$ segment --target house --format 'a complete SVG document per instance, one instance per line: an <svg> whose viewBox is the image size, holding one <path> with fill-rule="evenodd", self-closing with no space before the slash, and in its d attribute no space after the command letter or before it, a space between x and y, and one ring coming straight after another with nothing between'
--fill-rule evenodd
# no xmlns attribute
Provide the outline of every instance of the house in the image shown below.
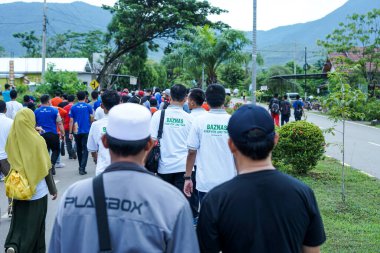
<svg viewBox="0 0 380 253"><path fill-rule="evenodd" d="M42 58L0 58L0 83L2 86L6 83L10 83L13 82L16 86L19 84L23 84L30 85L37 84L41 82L42 65ZM47 70L48 66L52 64L54 71L65 71L76 72L79 80L81 80L84 84L89 85L93 77L93 72L91 64L87 58L46 58L45 63L45 70Z"/></svg>

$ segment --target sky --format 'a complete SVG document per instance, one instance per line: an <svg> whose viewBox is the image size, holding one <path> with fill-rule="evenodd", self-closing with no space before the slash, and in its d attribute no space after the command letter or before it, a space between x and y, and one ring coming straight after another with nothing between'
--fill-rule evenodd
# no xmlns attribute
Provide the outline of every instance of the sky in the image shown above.
<svg viewBox="0 0 380 253"><path fill-rule="evenodd" d="M319 19L325 16L341 6L349 0L257 0L257 30L269 30L277 27L299 23L303 23ZM210 17L211 20L216 21L222 21L235 29L246 31L251 31L253 24L253 0L208 0L213 5L229 11L229 12L216 17ZM93 5L101 6L102 4L109 5L113 5L116 0L80 0ZM74 2L72 0L47 0L47 2L64 3ZM43 2L43 0L23 0L23 2ZM14 0L0 0L0 3L16 2Z"/></svg>

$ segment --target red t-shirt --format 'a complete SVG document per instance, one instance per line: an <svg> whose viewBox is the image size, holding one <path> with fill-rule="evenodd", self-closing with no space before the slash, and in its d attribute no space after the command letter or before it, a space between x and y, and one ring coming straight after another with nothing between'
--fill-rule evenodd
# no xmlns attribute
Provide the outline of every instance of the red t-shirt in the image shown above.
<svg viewBox="0 0 380 253"><path fill-rule="evenodd" d="M65 131L69 131L69 128L70 116L69 116L71 108L73 105L73 103L70 103L63 108L67 113L64 119L64 127Z"/></svg>

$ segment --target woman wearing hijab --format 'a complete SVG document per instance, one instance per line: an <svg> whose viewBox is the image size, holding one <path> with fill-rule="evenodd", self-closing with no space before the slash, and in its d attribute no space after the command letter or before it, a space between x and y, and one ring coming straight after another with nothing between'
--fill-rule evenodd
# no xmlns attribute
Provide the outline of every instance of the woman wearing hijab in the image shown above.
<svg viewBox="0 0 380 253"><path fill-rule="evenodd" d="M45 238L45 221L47 210L47 196L50 191L54 201L57 197L57 192L54 181L50 173L51 163L50 158L45 141L35 129L36 122L34 112L26 107L16 114L5 148L11 168L27 179L33 193L31 200L13 200L13 214L10 227L5 244L6 253L38 253L46 251Z"/></svg>

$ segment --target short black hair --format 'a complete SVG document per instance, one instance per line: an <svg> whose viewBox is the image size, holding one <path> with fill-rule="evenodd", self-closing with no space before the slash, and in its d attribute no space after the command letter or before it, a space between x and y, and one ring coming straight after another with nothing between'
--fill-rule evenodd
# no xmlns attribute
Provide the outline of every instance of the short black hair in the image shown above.
<svg viewBox="0 0 380 253"><path fill-rule="evenodd" d="M151 98L149 101L151 106L155 107L155 105L156 107L158 103L156 99L155 98Z"/></svg>
<svg viewBox="0 0 380 253"><path fill-rule="evenodd" d="M278 98L278 94L276 92L274 95L275 98Z"/></svg>
<svg viewBox="0 0 380 253"><path fill-rule="evenodd" d="M283 97L285 100L289 98L287 97L289 96L285 95Z"/></svg>
<svg viewBox="0 0 380 253"><path fill-rule="evenodd" d="M28 95L24 95L23 100L26 104L27 103L30 101L30 96Z"/></svg>
<svg viewBox="0 0 380 253"><path fill-rule="evenodd" d="M85 100L86 96L86 93L83 91L79 91L78 93L77 91L77 96L78 100Z"/></svg>
<svg viewBox="0 0 380 253"><path fill-rule="evenodd" d="M74 102L75 100L75 96L73 95L68 95L67 99L69 103L70 102Z"/></svg>
<svg viewBox="0 0 380 253"><path fill-rule="evenodd" d="M242 142L233 141L238 150L245 156L249 157L253 160L263 160L267 158L273 149L275 144L274 141L274 134L270 135L266 134L266 133L259 129L253 129L247 133L247 136L246 141ZM250 140L250 136L254 136L255 140Z"/></svg>
<svg viewBox="0 0 380 253"><path fill-rule="evenodd" d="M155 91L156 92L160 92L160 88L156 88Z"/></svg>
<svg viewBox="0 0 380 253"><path fill-rule="evenodd" d="M6 102L5 102L2 100L0 100L0 113L5 113L6 109Z"/></svg>
<svg viewBox="0 0 380 253"><path fill-rule="evenodd" d="M141 140L133 141L127 141L119 140L107 134L106 133L107 142L108 140L109 149L114 153L119 156L125 157L139 154L145 147L149 141L150 140L150 136L145 139Z"/></svg>
<svg viewBox="0 0 380 253"><path fill-rule="evenodd" d="M60 91L56 91L55 93L55 97L56 96L60 97L62 93Z"/></svg>
<svg viewBox="0 0 380 253"><path fill-rule="evenodd" d="M119 104L120 102L120 97L117 91L111 90L106 90L101 96L103 107L104 105L105 109L109 111L111 108Z"/></svg>
<svg viewBox="0 0 380 253"><path fill-rule="evenodd" d="M136 95L132 97L128 100L128 103L132 103L139 104L141 105L142 103L142 99L138 96Z"/></svg>
<svg viewBox="0 0 380 253"><path fill-rule="evenodd" d="M117 90L119 92L121 92L121 87L117 87L116 91Z"/></svg>
<svg viewBox="0 0 380 253"><path fill-rule="evenodd" d="M62 96L64 100L68 100L68 95L67 94L63 94Z"/></svg>
<svg viewBox="0 0 380 253"><path fill-rule="evenodd" d="M218 84L212 84L208 86L206 90L206 99L209 106L213 108L220 107L225 104L225 98L226 96L225 89L222 85Z"/></svg>
<svg viewBox="0 0 380 253"><path fill-rule="evenodd" d="M17 97L17 91L15 90L11 90L10 93L10 98L12 99L16 99Z"/></svg>
<svg viewBox="0 0 380 253"><path fill-rule="evenodd" d="M28 102L27 104L27 108L31 109L33 112L34 112L36 108L35 109L35 104L32 102Z"/></svg>
<svg viewBox="0 0 380 253"><path fill-rule="evenodd" d="M299 95L296 95L296 98L297 100L301 98L300 97Z"/></svg>
<svg viewBox="0 0 380 253"><path fill-rule="evenodd" d="M202 106L205 100L205 94L203 90L199 88L195 88L191 90L189 95L189 99L193 100L198 106Z"/></svg>
<svg viewBox="0 0 380 253"><path fill-rule="evenodd" d="M9 89L10 87L10 85L8 84L6 84L4 85L5 89Z"/></svg>
<svg viewBox="0 0 380 253"><path fill-rule="evenodd" d="M50 96L47 94L45 94L41 96L40 99L41 104L47 104L49 102Z"/></svg>
<svg viewBox="0 0 380 253"><path fill-rule="evenodd" d="M98 91L92 91L91 94L92 99L97 99L99 95Z"/></svg>
<svg viewBox="0 0 380 253"><path fill-rule="evenodd" d="M121 98L122 103L127 103L129 101L130 97L127 95L123 95Z"/></svg>
<svg viewBox="0 0 380 253"><path fill-rule="evenodd" d="M184 85L180 84L176 84L172 86L170 90L170 95L173 101L181 102L182 101L186 98L187 93L186 92L186 87Z"/></svg>

